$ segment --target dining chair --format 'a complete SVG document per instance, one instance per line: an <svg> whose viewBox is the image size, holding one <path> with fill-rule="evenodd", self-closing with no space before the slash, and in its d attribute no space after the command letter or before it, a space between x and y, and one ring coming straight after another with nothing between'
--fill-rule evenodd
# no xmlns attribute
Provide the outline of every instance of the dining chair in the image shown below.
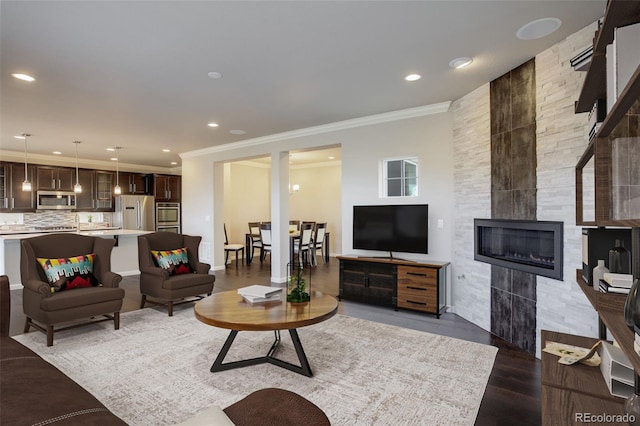
<svg viewBox="0 0 640 426"><path fill-rule="evenodd" d="M300 221L298 220L290 220L289 223L289 233L293 233L301 231L300 230Z"/></svg>
<svg viewBox="0 0 640 426"><path fill-rule="evenodd" d="M312 254L312 239L315 226L315 222L305 222L301 224L300 233L300 237L294 241L294 251L298 256L298 262L301 268L304 264L304 259L306 258L308 263L312 264L311 256Z"/></svg>
<svg viewBox="0 0 640 426"><path fill-rule="evenodd" d="M325 264L326 260L324 256L325 250L324 243L325 245L325 236L327 225L327 223L316 223L315 229L312 241L312 250L311 248L312 256L312 261L314 266L317 265L316 255L318 250L320 250L321 256Z"/></svg>
<svg viewBox="0 0 640 426"><path fill-rule="evenodd" d="M256 248L262 251L262 241L260 235L260 222L248 222L251 253L247 253L248 259L253 259L254 255L254 251Z"/></svg>
<svg viewBox="0 0 640 426"><path fill-rule="evenodd" d="M243 244L235 243L230 244L228 238L226 228L226 224L224 224L225 244L224 243L225 259L225 268L227 265L230 252L235 252L235 265L238 270L238 253L240 253L240 258L244 266L244 252L245 248Z"/></svg>
<svg viewBox="0 0 640 426"><path fill-rule="evenodd" d="M261 262L266 258L266 254L271 252L271 245L272 241L271 236L271 222L267 223L260 223L260 232L262 247L261 246L260 260Z"/></svg>

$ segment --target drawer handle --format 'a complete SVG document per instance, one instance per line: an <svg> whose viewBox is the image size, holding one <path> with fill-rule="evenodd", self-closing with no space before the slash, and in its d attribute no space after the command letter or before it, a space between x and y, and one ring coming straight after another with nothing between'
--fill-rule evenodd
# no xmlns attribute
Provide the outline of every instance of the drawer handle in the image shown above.
<svg viewBox="0 0 640 426"><path fill-rule="evenodd" d="M423 306L427 306L427 303L423 302L419 302L408 300L407 299L407 303L409 303Z"/></svg>
<svg viewBox="0 0 640 426"><path fill-rule="evenodd" d="M408 289L415 290L423 291L427 291L427 289L425 288L409 286L405 287Z"/></svg>
<svg viewBox="0 0 640 426"><path fill-rule="evenodd" d="M420 273L406 272L407 275L417 276L424 277L428 277L428 274L426 273Z"/></svg>

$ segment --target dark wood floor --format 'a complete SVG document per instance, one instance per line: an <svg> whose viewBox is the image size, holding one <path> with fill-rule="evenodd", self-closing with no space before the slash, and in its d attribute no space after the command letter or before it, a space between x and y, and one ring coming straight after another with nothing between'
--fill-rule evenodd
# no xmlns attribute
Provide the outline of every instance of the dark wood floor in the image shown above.
<svg viewBox="0 0 640 426"><path fill-rule="evenodd" d="M437 319L433 316L405 310L397 311L390 308L371 306L343 300L339 305L339 313L360 318L495 346L499 349L495 362L477 418L476 425L539 425L541 421L541 394L540 361L505 341L490 334L479 327L454 314L447 313ZM237 270L233 262L225 271L217 271L214 292L232 290L251 284L265 284L271 279L268 260L263 265L256 261L249 266L240 264ZM320 263L317 268L312 268L311 289L338 296L338 286L339 262L335 259L326 264ZM139 309L140 297L138 276L123 277L121 285L126 291L122 312ZM11 335L21 334L24 323L21 302L21 290L13 290L12 294ZM428 351L428 347L416 349Z"/></svg>

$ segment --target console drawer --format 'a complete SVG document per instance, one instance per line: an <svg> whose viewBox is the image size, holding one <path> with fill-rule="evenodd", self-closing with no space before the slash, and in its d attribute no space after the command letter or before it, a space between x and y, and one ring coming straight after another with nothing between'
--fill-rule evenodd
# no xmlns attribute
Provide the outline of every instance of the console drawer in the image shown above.
<svg viewBox="0 0 640 426"><path fill-rule="evenodd" d="M403 287L432 288L435 290L437 283L437 270L430 268L407 266L399 266L397 271L398 277L397 275L398 290Z"/></svg>
<svg viewBox="0 0 640 426"><path fill-rule="evenodd" d="M401 308L405 308L419 310L429 312L437 312L437 301L435 289L434 287L433 291L425 290L404 289L398 288L397 301L397 306Z"/></svg>

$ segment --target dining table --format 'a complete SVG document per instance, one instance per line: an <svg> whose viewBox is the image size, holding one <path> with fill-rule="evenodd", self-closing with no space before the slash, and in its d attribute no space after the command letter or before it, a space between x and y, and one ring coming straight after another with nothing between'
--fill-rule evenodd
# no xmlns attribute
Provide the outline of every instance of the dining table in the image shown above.
<svg viewBox="0 0 640 426"><path fill-rule="evenodd" d="M253 238L260 238L259 234L245 233L245 245L246 261L247 265L251 264L253 257L252 250ZM300 232L291 232L289 235L289 262L293 267L295 259L295 242L300 239ZM323 250L322 254L324 262L329 262L330 232L325 232L324 250Z"/></svg>

